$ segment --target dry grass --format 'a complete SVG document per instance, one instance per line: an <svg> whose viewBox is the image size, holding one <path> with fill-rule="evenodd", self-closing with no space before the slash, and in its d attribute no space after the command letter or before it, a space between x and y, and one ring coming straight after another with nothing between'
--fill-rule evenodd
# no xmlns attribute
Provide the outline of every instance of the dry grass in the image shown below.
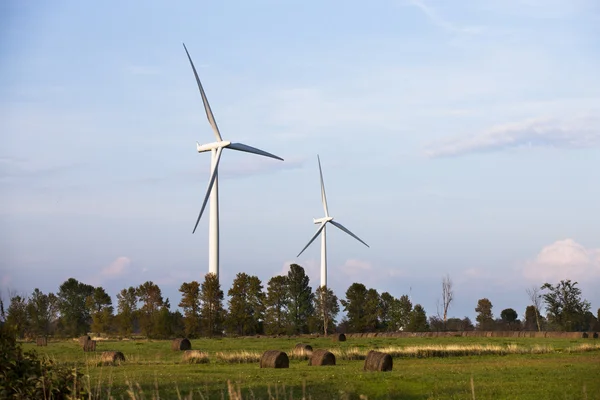
<svg viewBox="0 0 600 400"><path fill-rule="evenodd" d="M239 351L237 352L216 352L215 355L217 362L228 363L252 363L259 362L261 358L262 354L258 352L244 351Z"/></svg>
<svg viewBox="0 0 600 400"><path fill-rule="evenodd" d="M390 346L377 349L379 351L387 353L393 357L416 358L445 357L468 356L495 355L522 354L541 354L554 352L553 346L547 345L538 345L531 347L520 347L515 344L503 345L438 345L401 347L395 346ZM336 357L345 360L364 360L369 350L357 348L348 348L335 351ZM569 350L572 351L590 351L598 349L598 346L585 344ZM585 350L576 350L585 345Z"/></svg>
<svg viewBox="0 0 600 400"><path fill-rule="evenodd" d="M205 353L198 350L186 350L183 355L182 360L187 363L194 364L202 364L209 363L209 359L208 354Z"/></svg>
<svg viewBox="0 0 600 400"><path fill-rule="evenodd" d="M298 344L289 352L290 356L290 359L299 360L308 360L311 356L313 352L312 347L309 345L302 344Z"/></svg>

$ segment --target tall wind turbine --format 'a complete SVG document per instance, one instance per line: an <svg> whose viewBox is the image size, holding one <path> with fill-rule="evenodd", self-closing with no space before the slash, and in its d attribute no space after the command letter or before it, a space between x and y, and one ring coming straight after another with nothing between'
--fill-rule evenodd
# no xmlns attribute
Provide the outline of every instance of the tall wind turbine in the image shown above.
<svg viewBox="0 0 600 400"><path fill-rule="evenodd" d="M317 231L307 244L297 256L298 257L303 253L305 249L309 247L312 242L321 234L321 286L327 286L327 259L326 236L326 224L329 223L338 228L359 241L368 247L369 247L366 243L338 222L334 221L334 218L329 215L321 165L319 156L317 154L319 167L321 188L321 197L325 215L323 218L313 219L314 224L320 224L320 225Z"/></svg>
<svg viewBox="0 0 600 400"><path fill-rule="evenodd" d="M218 194L218 167L222 152L224 148L256 154L284 161L280 157L256 148L240 143L234 143L223 140L195 67L185 44L183 44L185 50L195 76L208 120L215 135L216 141L211 143L200 145L197 141L197 152L211 152L211 173L208 186L204 200L193 231L194 234L210 196L209 237L209 273L214 273L219 278L219 217Z"/></svg>

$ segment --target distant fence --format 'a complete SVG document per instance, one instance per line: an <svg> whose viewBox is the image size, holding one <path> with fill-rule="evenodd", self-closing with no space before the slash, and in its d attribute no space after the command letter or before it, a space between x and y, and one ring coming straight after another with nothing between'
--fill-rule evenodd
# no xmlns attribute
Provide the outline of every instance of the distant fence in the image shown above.
<svg viewBox="0 0 600 400"><path fill-rule="evenodd" d="M571 339L588 338L598 338L598 333L594 332L580 332L536 331L456 331L454 332L388 332L366 333L346 333L346 338L405 338L426 337L430 338L445 337L484 337L519 338L567 338Z"/></svg>

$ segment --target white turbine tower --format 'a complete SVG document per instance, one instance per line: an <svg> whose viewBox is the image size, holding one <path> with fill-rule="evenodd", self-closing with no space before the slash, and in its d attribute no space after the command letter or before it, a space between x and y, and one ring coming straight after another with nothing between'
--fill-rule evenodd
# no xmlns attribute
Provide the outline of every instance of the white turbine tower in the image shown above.
<svg viewBox="0 0 600 400"><path fill-rule="evenodd" d="M211 175L205 197L193 231L194 234L210 196L209 238L209 273L214 273L219 278L219 218L218 195L218 167L222 152L224 148L256 154L284 161L283 159L265 151L240 143L233 143L222 139L221 135L194 65L185 44L183 45L195 76L203 102L207 117L216 137L216 141L208 144L200 145L197 141L197 152L211 152Z"/></svg>
<svg viewBox="0 0 600 400"><path fill-rule="evenodd" d="M303 253L305 249L309 247L312 242L316 239L319 234L321 234L321 286L327 286L327 259L326 236L326 224L329 223L353 237L368 247L369 247L366 243L338 222L334 221L334 218L329 215L321 165L319 155L318 160L320 176L322 202L325 214L324 218L313 219L314 224L321 224L317 231L307 244L297 256L298 257Z"/></svg>

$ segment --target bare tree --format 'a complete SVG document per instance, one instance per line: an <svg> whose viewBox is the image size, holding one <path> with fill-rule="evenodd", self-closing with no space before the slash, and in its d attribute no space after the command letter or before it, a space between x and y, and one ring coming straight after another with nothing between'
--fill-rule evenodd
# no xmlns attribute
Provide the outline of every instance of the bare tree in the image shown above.
<svg viewBox="0 0 600 400"><path fill-rule="evenodd" d="M540 293L540 289L535 285L525 289L531 302L535 309L535 313L536 323L538 331L541 331L540 320L539 322L540 309L542 298Z"/></svg>
<svg viewBox="0 0 600 400"><path fill-rule="evenodd" d="M447 318L448 310L453 300L453 294L454 296L453 287L453 283L450 278L448 274L442 278L442 302L443 316L442 316L444 324L444 329L446 329ZM439 311L438 314L439 317Z"/></svg>

